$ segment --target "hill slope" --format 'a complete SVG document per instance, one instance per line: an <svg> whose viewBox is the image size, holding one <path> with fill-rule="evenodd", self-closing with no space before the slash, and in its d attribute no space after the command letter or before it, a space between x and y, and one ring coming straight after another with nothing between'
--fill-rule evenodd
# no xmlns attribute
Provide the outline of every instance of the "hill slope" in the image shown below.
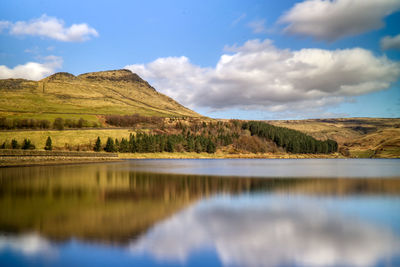
<svg viewBox="0 0 400 267"><path fill-rule="evenodd" d="M317 139L321 140L332 139L337 141L342 150L348 150L351 156L358 157L400 157L400 119L382 118L341 118L339 119L320 119L298 120L274 121L268 121L268 123L278 126L285 127L301 131L312 136Z"/></svg>
<svg viewBox="0 0 400 267"><path fill-rule="evenodd" d="M158 92L151 86L137 75L128 70L114 70L82 74L78 76L63 72L54 74L39 81L32 81L21 79L10 79L0 80L0 116L42 117L65 115L80 117L86 115L127 114L137 113L143 115L169 117L200 117L202 116L176 102L172 99Z"/></svg>

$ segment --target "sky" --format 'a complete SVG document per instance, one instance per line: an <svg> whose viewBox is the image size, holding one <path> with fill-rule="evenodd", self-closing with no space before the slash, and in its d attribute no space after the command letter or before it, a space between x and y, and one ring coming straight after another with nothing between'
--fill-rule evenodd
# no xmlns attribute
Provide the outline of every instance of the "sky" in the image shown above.
<svg viewBox="0 0 400 267"><path fill-rule="evenodd" d="M308 0L304 1L282 0L278 1L258 0L213 0L191 1L184 0L102 1L5 0L0 2L0 79L17 78L39 80L56 72L67 72L77 75L82 73L125 68L135 72L161 92L203 115L215 118L262 119L295 119L349 117L400 117L400 0Z"/></svg>

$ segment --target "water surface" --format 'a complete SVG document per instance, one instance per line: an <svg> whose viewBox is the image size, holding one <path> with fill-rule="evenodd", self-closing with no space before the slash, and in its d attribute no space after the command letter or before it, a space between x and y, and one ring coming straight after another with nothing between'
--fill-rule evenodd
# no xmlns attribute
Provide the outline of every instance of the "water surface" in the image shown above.
<svg viewBox="0 0 400 267"><path fill-rule="evenodd" d="M348 177L358 177L362 178L371 177L398 177L400 174L400 164L398 159L267 159L203 159L197 160L189 159L185 160L155 159L147 160L133 160L128 168L149 172L210 175L238 176L255 177Z"/></svg>
<svg viewBox="0 0 400 267"><path fill-rule="evenodd" d="M0 168L0 266L233 266L400 266L400 185L398 160L138 160L114 163L16 168Z"/></svg>

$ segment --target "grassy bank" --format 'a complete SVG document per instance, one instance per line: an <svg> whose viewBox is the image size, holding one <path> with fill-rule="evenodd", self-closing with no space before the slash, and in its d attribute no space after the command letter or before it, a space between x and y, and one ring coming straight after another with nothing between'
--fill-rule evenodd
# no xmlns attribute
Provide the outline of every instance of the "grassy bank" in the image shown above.
<svg viewBox="0 0 400 267"><path fill-rule="evenodd" d="M318 158L344 158L339 154L311 154L261 153L256 154L254 153L243 154L245 153L229 154L219 151L216 153L211 154L207 153L185 152L176 152L170 153L166 152L154 153L109 153L87 152L54 151L34 150L0 150L0 167L26 166L43 165L73 164L82 163L90 163L116 161L127 159L241 159L295 159Z"/></svg>
<svg viewBox="0 0 400 267"><path fill-rule="evenodd" d="M22 166L45 165L62 164L85 163L89 163L111 161L118 161L119 159L117 153L106 153L84 152L56 151L27 150L7 150L0 150L0 167Z"/></svg>
<svg viewBox="0 0 400 267"><path fill-rule="evenodd" d="M237 158L252 159L264 159L262 158L271 159L295 159L318 158L344 158L343 156L337 153L331 154L298 154L276 153L277 154L269 153L246 153L230 154L219 152L211 154L207 153L185 152L175 152L171 153L167 152L160 153L119 153L117 158L124 159L225 159L233 159Z"/></svg>

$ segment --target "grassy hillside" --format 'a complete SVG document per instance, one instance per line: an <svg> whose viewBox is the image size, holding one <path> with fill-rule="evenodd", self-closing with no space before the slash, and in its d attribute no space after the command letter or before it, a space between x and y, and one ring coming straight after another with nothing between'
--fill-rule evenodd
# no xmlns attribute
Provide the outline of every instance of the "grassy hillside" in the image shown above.
<svg viewBox="0 0 400 267"><path fill-rule="evenodd" d="M79 145L81 150L91 150L98 136L99 136L104 143L107 137L119 138L117 139L128 138L132 130L124 129L115 129L111 128L109 129L96 129L74 130L54 131L50 130L26 131L6 131L0 132L0 140L10 143L12 139L16 139L20 145L25 138L29 138L38 149L42 149L44 148L47 137L50 136L54 147L61 149L70 149L76 150Z"/></svg>
<svg viewBox="0 0 400 267"><path fill-rule="evenodd" d="M88 73L77 76L67 73L57 73L37 82L20 79L12 79L0 80L0 117L9 117L46 119L53 120L57 117L68 118L83 118L89 121L99 121L99 115L114 114L136 114L151 116L174 117L200 117L200 115L186 108L170 98L158 92L145 81L135 74L128 70L107 71Z"/></svg>
<svg viewBox="0 0 400 267"><path fill-rule="evenodd" d="M387 157L391 158L396 157L400 157L400 119L376 118L341 118L339 119L321 119L299 120L268 121L268 123L278 126L285 127L301 131L310 135L317 139L321 140L332 139L337 141L343 152L348 151L348 156L355 157Z"/></svg>

